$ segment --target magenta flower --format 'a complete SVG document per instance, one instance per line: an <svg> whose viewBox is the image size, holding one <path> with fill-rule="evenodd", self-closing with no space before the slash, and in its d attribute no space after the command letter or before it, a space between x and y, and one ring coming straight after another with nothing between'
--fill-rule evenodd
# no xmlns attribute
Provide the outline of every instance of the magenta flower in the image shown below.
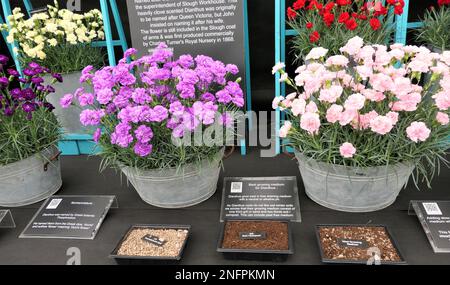
<svg viewBox="0 0 450 285"><path fill-rule="evenodd" d="M83 126L95 126L100 124L101 118L105 115L105 111L103 110L92 110L86 109L88 110L83 110L80 115L80 121Z"/></svg>
<svg viewBox="0 0 450 285"><path fill-rule="evenodd" d="M67 94L63 96L60 100L60 104L62 108L66 108L65 109L70 107L72 103L74 96L71 94Z"/></svg>
<svg viewBox="0 0 450 285"><path fill-rule="evenodd" d="M137 155L141 157L145 157L149 155L152 151L153 146L150 144L143 143L139 142L137 142L134 147L134 151Z"/></svg>
<svg viewBox="0 0 450 285"><path fill-rule="evenodd" d="M93 141L97 143L98 143L101 137L102 133L102 132L101 128L97 128L93 135Z"/></svg>
<svg viewBox="0 0 450 285"><path fill-rule="evenodd" d="M103 131L97 130L93 137L98 141L100 136L109 137L110 143L122 148L130 148L139 158L148 156L153 152L154 138L154 130L169 129L167 141L171 141L171 136L180 138L202 126L208 126L216 123L216 118L221 118L217 123L224 123L227 127L232 125L232 117L224 114L228 108L244 106L244 94L238 83L227 79L238 72L238 67L232 64L226 65L207 56L200 55L194 58L190 55L182 55L177 59L173 59L173 52L163 43L156 48L152 54L137 59L133 57L138 53L134 48L125 52L124 57L117 66L108 66L94 72L93 67L89 66L82 71L80 82L92 85L93 89L92 93L82 91L75 95L81 106L92 107L82 112L79 118L83 125L98 125L104 122ZM101 119L106 116L105 120Z"/></svg>

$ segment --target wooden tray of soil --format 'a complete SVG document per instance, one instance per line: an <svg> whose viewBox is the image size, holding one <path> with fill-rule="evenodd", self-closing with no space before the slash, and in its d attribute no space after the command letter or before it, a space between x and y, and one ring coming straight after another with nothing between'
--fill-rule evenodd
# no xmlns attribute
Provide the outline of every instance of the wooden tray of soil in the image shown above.
<svg viewBox="0 0 450 285"><path fill-rule="evenodd" d="M288 221L262 220L226 220L222 225L217 251L223 253L225 258L234 259L257 260L282 261L286 260L288 256L294 253L291 226Z"/></svg>
<svg viewBox="0 0 450 285"><path fill-rule="evenodd" d="M316 230L317 238L322 258L322 262L327 263L339 263L362 264L367 264L371 257L375 254L379 255L380 264L406 264L405 260L402 255L395 241L386 226L380 225L317 225Z"/></svg>
<svg viewBox="0 0 450 285"><path fill-rule="evenodd" d="M166 264L176 263L181 260L190 232L190 226L186 225L133 225L127 232L110 255L110 257L115 259L119 264L160 263L168 263Z"/></svg>

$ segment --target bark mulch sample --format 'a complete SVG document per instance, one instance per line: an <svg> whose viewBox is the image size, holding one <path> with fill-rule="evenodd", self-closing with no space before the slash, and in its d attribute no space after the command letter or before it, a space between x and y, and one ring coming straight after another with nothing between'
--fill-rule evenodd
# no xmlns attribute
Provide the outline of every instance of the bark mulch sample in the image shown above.
<svg viewBox="0 0 450 285"><path fill-rule="evenodd" d="M381 261L397 262L401 262L402 260L389 235L384 227L366 226L332 226L328 227L319 227L319 237L325 259L336 260L361 261L367 261L370 257L368 254L368 249L374 247L379 248Z"/></svg>
<svg viewBox="0 0 450 285"><path fill-rule="evenodd" d="M264 250L278 250L280 251L289 250L289 236L288 223L284 222L270 221L227 221L225 227L222 248L229 249L241 249ZM264 238L258 239L246 239L242 238L242 233L263 233L265 234Z"/></svg>
<svg viewBox="0 0 450 285"><path fill-rule="evenodd" d="M133 228L127 237L122 243L116 255L123 256L155 257L177 257L180 253L181 250L188 235L188 231L181 229L163 229L141 228ZM143 239L147 236L156 237L164 243L160 246L149 242Z"/></svg>

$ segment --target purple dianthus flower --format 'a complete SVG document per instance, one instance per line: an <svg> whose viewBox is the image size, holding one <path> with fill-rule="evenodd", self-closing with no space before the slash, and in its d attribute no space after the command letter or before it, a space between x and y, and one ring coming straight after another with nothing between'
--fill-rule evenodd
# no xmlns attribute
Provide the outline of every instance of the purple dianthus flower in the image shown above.
<svg viewBox="0 0 450 285"><path fill-rule="evenodd" d="M150 142L153 137L153 132L151 128L145 125L141 125L134 131L136 139L141 143L146 143Z"/></svg>
<svg viewBox="0 0 450 285"><path fill-rule="evenodd" d="M65 95L61 98L59 102L61 106L61 107L65 109L70 107L72 103L74 96L71 94L67 94Z"/></svg>
<svg viewBox="0 0 450 285"><path fill-rule="evenodd" d="M99 125L101 121L101 118L105 115L105 111L103 110L92 110L86 109L88 110L83 110L80 115L80 121L83 126L92 126Z"/></svg>
<svg viewBox="0 0 450 285"><path fill-rule="evenodd" d="M134 147L134 151L137 155L141 157L145 157L149 155L152 151L153 146L150 144L145 143L137 142Z"/></svg>

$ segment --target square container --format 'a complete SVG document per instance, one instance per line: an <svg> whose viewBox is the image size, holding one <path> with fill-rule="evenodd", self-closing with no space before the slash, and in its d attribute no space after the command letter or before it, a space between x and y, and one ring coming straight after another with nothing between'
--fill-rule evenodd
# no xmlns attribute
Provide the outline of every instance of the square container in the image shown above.
<svg viewBox="0 0 450 285"><path fill-rule="evenodd" d="M230 219L221 224L221 228L218 245L217 247L217 251L222 253L226 259L241 260L275 261L274 262L287 260L288 256L294 254L293 236L292 233L291 224L289 221L269 220L261 220L257 219L253 220L244 220L240 219L232 220ZM276 222L283 223L287 225L288 242L288 249L284 250L258 249L247 249L227 248L223 247L223 244L225 236L226 224L229 222Z"/></svg>
<svg viewBox="0 0 450 285"><path fill-rule="evenodd" d="M369 227L376 228L382 228L386 233L389 239L400 259L400 261L385 261L381 260L380 263L382 265L402 265L407 264L395 240L387 227L383 225L373 225L351 224L322 224L316 226L316 235L321 257L323 263L336 264L362 264L367 265L370 256L368 255L366 260L358 260L336 259L331 259L326 257L322 244L320 236L320 228L347 227L358 227L365 228Z"/></svg>
<svg viewBox="0 0 450 285"><path fill-rule="evenodd" d="M189 237L191 230L191 225L157 225L137 225L131 226L124 236L119 242L115 248L110 255L110 258L114 258L118 264L177 264L181 259ZM122 245L127 239L132 232L137 229L152 229L159 230L163 229L170 230L186 230L187 234L185 239L183 243L177 256L170 257L160 256L131 256L119 255L118 253Z"/></svg>

